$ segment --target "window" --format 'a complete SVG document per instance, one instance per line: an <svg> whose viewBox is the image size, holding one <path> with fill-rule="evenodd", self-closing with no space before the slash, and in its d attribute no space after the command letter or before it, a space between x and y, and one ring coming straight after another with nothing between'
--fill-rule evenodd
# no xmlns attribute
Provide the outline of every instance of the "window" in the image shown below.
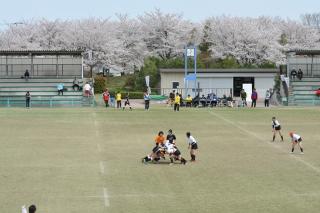
<svg viewBox="0 0 320 213"><path fill-rule="evenodd" d="M172 87L173 89L177 89L179 86L179 82L172 82Z"/></svg>

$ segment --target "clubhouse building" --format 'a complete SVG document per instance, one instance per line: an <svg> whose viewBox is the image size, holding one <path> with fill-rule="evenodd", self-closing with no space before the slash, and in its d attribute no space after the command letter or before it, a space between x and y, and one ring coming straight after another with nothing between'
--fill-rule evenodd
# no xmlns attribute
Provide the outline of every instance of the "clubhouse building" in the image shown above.
<svg viewBox="0 0 320 213"><path fill-rule="evenodd" d="M161 81L161 91L162 95L168 95L173 90L183 94L183 96L189 94L194 97L197 93L206 95L213 92L221 98L223 95L235 97L240 97L240 91L244 88L248 95L251 95L252 89L256 88L260 99L264 98L267 89L273 88L275 76L279 73L278 69L198 69L197 71L196 80L185 80L185 69L160 69ZM187 74L193 74L190 70Z"/></svg>

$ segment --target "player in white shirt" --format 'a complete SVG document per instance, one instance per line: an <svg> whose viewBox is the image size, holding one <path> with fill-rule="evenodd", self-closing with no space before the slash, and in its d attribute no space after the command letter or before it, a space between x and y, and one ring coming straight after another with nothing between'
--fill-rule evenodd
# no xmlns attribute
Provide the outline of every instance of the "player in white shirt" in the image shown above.
<svg viewBox="0 0 320 213"><path fill-rule="evenodd" d="M193 163L196 159L196 157L195 153L198 148L197 142L193 136L192 136L190 132L188 132L186 133L188 145L188 149L190 149L191 162L192 161Z"/></svg>
<svg viewBox="0 0 320 213"><path fill-rule="evenodd" d="M168 140L167 141L165 144L165 148L166 152L169 156L171 162L169 163L172 164L173 164L173 161L176 160L180 160L181 162L181 164L186 164L186 160L182 157L181 158L181 153L177 147Z"/></svg>
<svg viewBox="0 0 320 213"><path fill-rule="evenodd" d="M276 121L276 117L272 117L272 124L273 138L272 142L274 142L276 135L276 133L280 133L279 134L281 138L282 143L283 141L283 135L281 133L281 126L279 122L278 121L277 119Z"/></svg>
<svg viewBox="0 0 320 213"><path fill-rule="evenodd" d="M302 144L302 140L301 136L295 133L291 132L289 134L291 138L292 142L292 145L291 154L294 153L294 152L295 145L299 144L298 145L301 151L301 154L304 154Z"/></svg>

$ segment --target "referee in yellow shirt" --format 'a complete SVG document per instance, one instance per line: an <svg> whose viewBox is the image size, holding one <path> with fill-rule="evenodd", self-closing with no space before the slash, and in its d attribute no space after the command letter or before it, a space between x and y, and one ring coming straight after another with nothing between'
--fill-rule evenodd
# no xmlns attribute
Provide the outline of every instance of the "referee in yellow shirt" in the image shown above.
<svg viewBox="0 0 320 213"><path fill-rule="evenodd" d="M179 111L181 96L180 98L179 93L176 93L174 103L174 111Z"/></svg>
<svg viewBox="0 0 320 213"><path fill-rule="evenodd" d="M121 108L121 104L122 96L120 92L119 91L116 95L117 108Z"/></svg>
<svg viewBox="0 0 320 213"><path fill-rule="evenodd" d="M192 98L189 93L188 95L185 100L186 100L186 107L191 107L192 105Z"/></svg>

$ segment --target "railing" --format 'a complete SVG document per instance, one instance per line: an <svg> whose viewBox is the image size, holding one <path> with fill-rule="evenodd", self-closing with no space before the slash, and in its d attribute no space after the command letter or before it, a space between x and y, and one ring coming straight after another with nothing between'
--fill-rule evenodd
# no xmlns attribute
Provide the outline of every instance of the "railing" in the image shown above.
<svg viewBox="0 0 320 213"><path fill-rule="evenodd" d="M69 97L71 98L66 98L48 97L41 96L37 97L31 97L30 102L30 107L48 107L53 108L51 107L66 106L76 107L81 106L95 106L94 98L92 97L87 98L85 97L77 98ZM0 107L26 107L27 102L25 98L23 97L0 97Z"/></svg>
<svg viewBox="0 0 320 213"><path fill-rule="evenodd" d="M188 88L190 89L180 88L175 88L177 89L169 88L165 88L157 89L155 88L150 90L153 92L157 92L159 94L167 96L174 91L174 93L178 93L185 97L186 96L189 94L193 97L199 93L200 96L205 95L205 96L212 93L217 94L215 95L219 97L228 96L233 96L233 92L232 88L200 88L195 91L194 89Z"/></svg>
<svg viewBox="0 0 320 213"><path fill-rule="evenodd" d="M320 77L320 64L307 64L295 63L291 63L287 65L289 66L289 68L288 73L289 71L288 76L292 75L291 74L291 71L294 70L298 71L300 68L303 73L303 77Z"/></svg>
<svg viewBox="0 0 320 213"><path fill-rule="evenodd" d="M33 64L32 66L29 64L10 64L6 65L0 64L0 76L3 77L19 77L24 76L25 70L28 70L31 77L33 76L40 77L45 76L49 77L64 76L82 76L82 65L76 64L57 64L59 65L53 64Z"/></svg>

